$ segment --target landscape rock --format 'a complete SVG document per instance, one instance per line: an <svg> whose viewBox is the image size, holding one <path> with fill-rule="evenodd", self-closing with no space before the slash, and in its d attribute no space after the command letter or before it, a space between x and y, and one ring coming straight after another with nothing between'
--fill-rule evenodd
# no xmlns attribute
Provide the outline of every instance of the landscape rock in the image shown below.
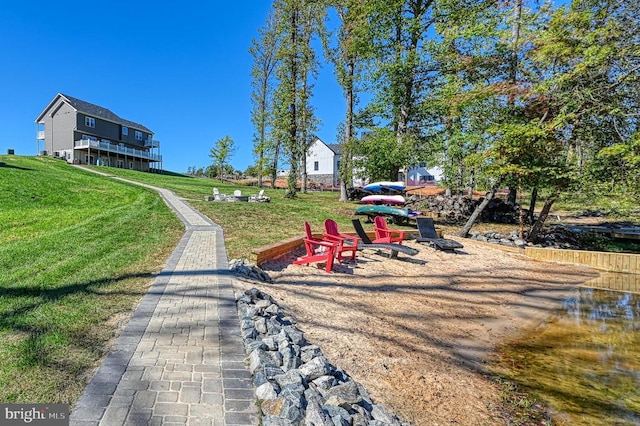
<svg viewBox="0 0 640 426"><path fill-rule="evenodd" d="M271 399L275 399L278 395L278 394L273 384L267 381L266 382L257 387L256 388L255 393L258 399L263 400Z"/></svg>
<svg viewBox="0 0 640 426"><path fill-rule="evenodd" d="M261 401L262 425L328 426L405 425L383 407L374 403L362 385L356 382L345 372L329 363L318 346L309 344L304 337L304 333L295 327L292 322L277 305L272 298L256 289L251 289L235 296L243 334L249 334L250 330L255 336L244 339L257 399Z"/></svg>
<svg viewBox="0 0 640 426"><path fill-rule="evenodd" d="M255 279L263 282L272 283L273 281L271 277L264 271L256 265L252 263L247 259L233 259L229 261L229 269L232 273L252 279Z"/></svg>
<svg viewBox="0 0 640 426"><path fill-rule="evenodd" d="M330 373L331 370L328 362L324 356L319 356L300 366L299 370L303 378L307 381L312 381L315 379Z"/></svg>

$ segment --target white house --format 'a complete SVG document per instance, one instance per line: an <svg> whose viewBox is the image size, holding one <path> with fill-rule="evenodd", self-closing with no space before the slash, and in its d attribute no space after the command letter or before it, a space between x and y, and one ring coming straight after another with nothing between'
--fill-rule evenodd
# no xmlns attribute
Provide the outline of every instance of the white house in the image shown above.
<svg viewBox="0 0 640 426"><path fill-rule="evenodd" d="M427 169L425 163L421 163L416 167L410 167L408 170L408 174L405 181L404 169L400 171L398 179L405 182L409 186L419 186L432 185L436 182L442 180L442 170L438 167Z"/></svg>
<svg viewBox="0 0 640 426"><path fill-rule="evenodd" d="M328 186L337 186L339 182L339 170L342 151L342 147L337 144L327 144L317 137L306 153L306 170L308 179L314 182Z"/></svg>
<svg viewBox="0 0 640 426"><path fill-rule="evenodd" d="M306 153L306 166L307 176L310 181L327 186L339 186L339 170L342 153L342 146L338 144L328 144L317 137ZM416 167L412 167L408 169L408 175L405 181L404 168L399 173L398 180L404 181L410 186L419 186L432 185L442 179L442 170L437 167L426 170L426 164L421 163ZM354 170L353 184L356 188L368 184L368 179L362 179L361 174Z"/></svg>

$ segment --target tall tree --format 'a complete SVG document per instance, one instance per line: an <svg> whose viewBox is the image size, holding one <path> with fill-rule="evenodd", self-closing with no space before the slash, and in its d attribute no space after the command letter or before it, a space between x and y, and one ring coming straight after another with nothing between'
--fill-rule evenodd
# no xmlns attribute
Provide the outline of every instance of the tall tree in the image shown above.
<svg viewBox="0 0 640 426"><path fill-rule="evenodd" d="M420 104L431 87L434 75L432 68L432 45L429 40L431 31L438 18L434 12L435 0L371 0L357 4L366 18L366 26L361 31L359 25L358 41L363 43L363 48L358 49L373 55L369 62L372 66L366 70L368 82L367 87L374 97L362 113L370 118L371 133L382 135L375 128L386 127L393 132L396 143L390 156L394 158L395 164L386 171L379 170L386 175L385 179L395 180L401 168L409 166L416 158L415 151L425 143ZM370 155L357 147L357 154Z"/></svg>
<svg viewBox="0 0 640 426"><path fill-rule="evenodd" d="M213 164L218 170L218 177L223 179L224 175L225 165L235 151L234 142L232 138L228 135L223 138L217 140L215 144L210 150L209 156L213 159Z"/></svg>
<svg viewBox="0 0 640 426"><path fill-rule="evenodd" d="M366 30L365 0L334 0L329 1L340 21L335 45L330 44L330 34L322 33L323 44L325 49L325 55L329 62L333 64L338 82L342 89L345 100L345 119L343 128L339 130L337 139L341 145L342 153L339 171L340 201L347 201L347 186L351 184L353 176L353 164L352 143L355 133L355 125L354 120L357 97L356 81L361 73L357 71L358 66L367 56L366 45L362 42L365 38L362 33Z"/></svg>
<svg viewBox="0 0 640 426"><path fill-rule="evenodd" d="M526 110L531 98L531 86L538 81L531 62L523 60L532 48L531 38L544 18L546 9L524 9L523 1L517 0L507 8L503 3L478 0L465 9L440 8L439 13L448 18L436 27L442 38L437 47L439 87L435 91L429 106L437 112L443 112L440 135L445 154L445 171L448 184L460 188L467 186L470 192L479 181L491 189L458 234L466 236L483 209L502 184L522 181L532 176L535 168L539 166L538 157L529 155L534 147L544 140L535 124L536 117L527 117Z"/></svg>
<svg viewBox="0 0 640 426"><path fill-rule="evenodd" d="M307 172L307 153L309 148L316 138L313 132L317 130L318 120L314 114L314 109L311 103L312 93L314 85L311 80L317 78L318 63L315 50L311 46L313 36L321 32L322 20L322 16L324 16L324 8L322 3L308 3L305 12L301 14L300 33L301 56L300 67L301 82L298 102L300 137L299 141L300 151L301 189L303 193L307 192L308 179Z"/></svg>
<svg viewBox="0 0 640 426"><path fill-rule="evenodd" d="M271 13L267 18L265 26L259 30L260 38L252 40L249 51L253 58L252 75L252 91L251 96L252 106L252 122L254 126L254 153L257 157L256 166L258 182L258 186L262 186L262 180L264 172L271 167L272 188L275 184L275 175L277 168L279 147L275 145L278 141L268 137L272 119L271 110L275 70L277 63L276 53L278 46L278 42L275 25L275 19ZM269 157L272 161L269 165Z"/></svg>
<svg viewBox="0 0 640 426"><path fill-rule="evenodd" d="M279 63L276 69L278 83L275 93L276 105L274 118L274 135L283 143L289 163L290 171L287 181L288 190L287 197L296 198L298 178L300 174L300 161L303 155L306 155L307 141L306 135L314 122L309 115L312 110L309 103L310 95L310 86L307 80L309 73L313 72L315 64L310 43L312 28L312 23L318 19L318 14L323 12L325 6L320 2L306 2L302 0L275 0L274 9L277 22L277 31L281 39L277 53Z"/></svg>

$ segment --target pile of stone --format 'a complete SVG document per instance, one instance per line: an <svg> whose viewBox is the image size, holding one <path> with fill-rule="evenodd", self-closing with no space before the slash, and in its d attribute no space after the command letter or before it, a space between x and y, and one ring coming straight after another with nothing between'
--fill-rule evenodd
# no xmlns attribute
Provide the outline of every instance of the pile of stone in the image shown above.
<svg viewBox="0 0 640 426"><path fill-rule="evenodd" d="M547 247L564 249L583 250L588 250L593 248L584 237L584 236L574 232L560 225L556 225L543 229L539 235L535 245L537 247Z"/></svg>
<svg viewBox="0 0 640 426"><path fill-rule="evenodd" d="M428 212L442 221L450 223L463 223L469 218L484 198L472 199L466 196L460 195L449 196L442 194L429 196L424 199L412 201L406 206L412 209L424 213ZM498 198L493 198L484 209L478 221L482 222L516 224L519 220L520 208L519 204L511 205ZM523 212L526 218L526 211Z"/></svg>
<svg viewBox="0 0 640 426"><path fill-rule="evenodd" d="M259 280L260 281L270 283L274 280L264 271L256 265L251 262L247 259L242 258L240 259L233 259L229 261L229 270L236 275L242 276L251 279Z"/></svg>
<svg viewBox="0 0 640 426"><path fill-rule="evenodd" d="M366 425L379 426L387 425L402 426L406 425L380 405L374 403L363 386L356 382L342 370L331 365L324 356L320 348L306 341L304 335L293 323L269 295L254 288L237 295L236 299L246 351L249 356L250 368L261 410L263 426L298 425L326 426L343 425L362 426Z"/></svg>
<svg viewBox="0 0 640 426"><path fill-rule="evenodd" d="M519 238L517 231L513 231L509 234L506 234L493 231L488 231L480 233L470 232L469 238L480 241L514 247L523 248L528 244L524 239Z"/></svg>
<svg viewBox="0 0 640 426"><path fill-rule="evenodd" d="M476 240L491 243L520 248L526 247L527 245L537 247L545 247L562 249L585 250L590 248L581 236L561 226L554 226L542 230L539 235L536 244L529 243L519 237L518 231L512 231L508 234L492 231L488 231L480 233L471 232L469 237Z"/></svg>

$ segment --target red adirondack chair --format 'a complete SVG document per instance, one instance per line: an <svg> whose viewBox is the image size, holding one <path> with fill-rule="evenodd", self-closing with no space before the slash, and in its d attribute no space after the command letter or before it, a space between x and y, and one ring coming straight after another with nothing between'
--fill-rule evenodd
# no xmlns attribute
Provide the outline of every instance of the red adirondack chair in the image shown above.
<svg viewBox="0 0 640 426"><path fill-rule="evenodd" d="M374 219L374 224L375 238L374 243L397 243L401 244L404 239L405 231L395 229L391 229L387 227L386 219L382 216L376 216Z"/></svg>
<svg viewBox="0 0 640 426"><path fill-rule="evenodd" d="M326 219L324 222L325 233L323 235L324 239L337 243L337 256L339 263L342 259L342 254L345 252L351 252L351 260L355 261L357 251L360 238L348 234L344 234L339 232L337 223L331 219Z"/></svg>
<svg viewBox="0 0 640 426"><path fill-rule="evenodd" d="M336 243L313 237L310 226L305 220L304 224L306 237L305 235L304 242L306 251L306 255L293 262L295 264L306 264L318 262L326 262L326 272L329 273L332 269L337 246Z"/></svg>

